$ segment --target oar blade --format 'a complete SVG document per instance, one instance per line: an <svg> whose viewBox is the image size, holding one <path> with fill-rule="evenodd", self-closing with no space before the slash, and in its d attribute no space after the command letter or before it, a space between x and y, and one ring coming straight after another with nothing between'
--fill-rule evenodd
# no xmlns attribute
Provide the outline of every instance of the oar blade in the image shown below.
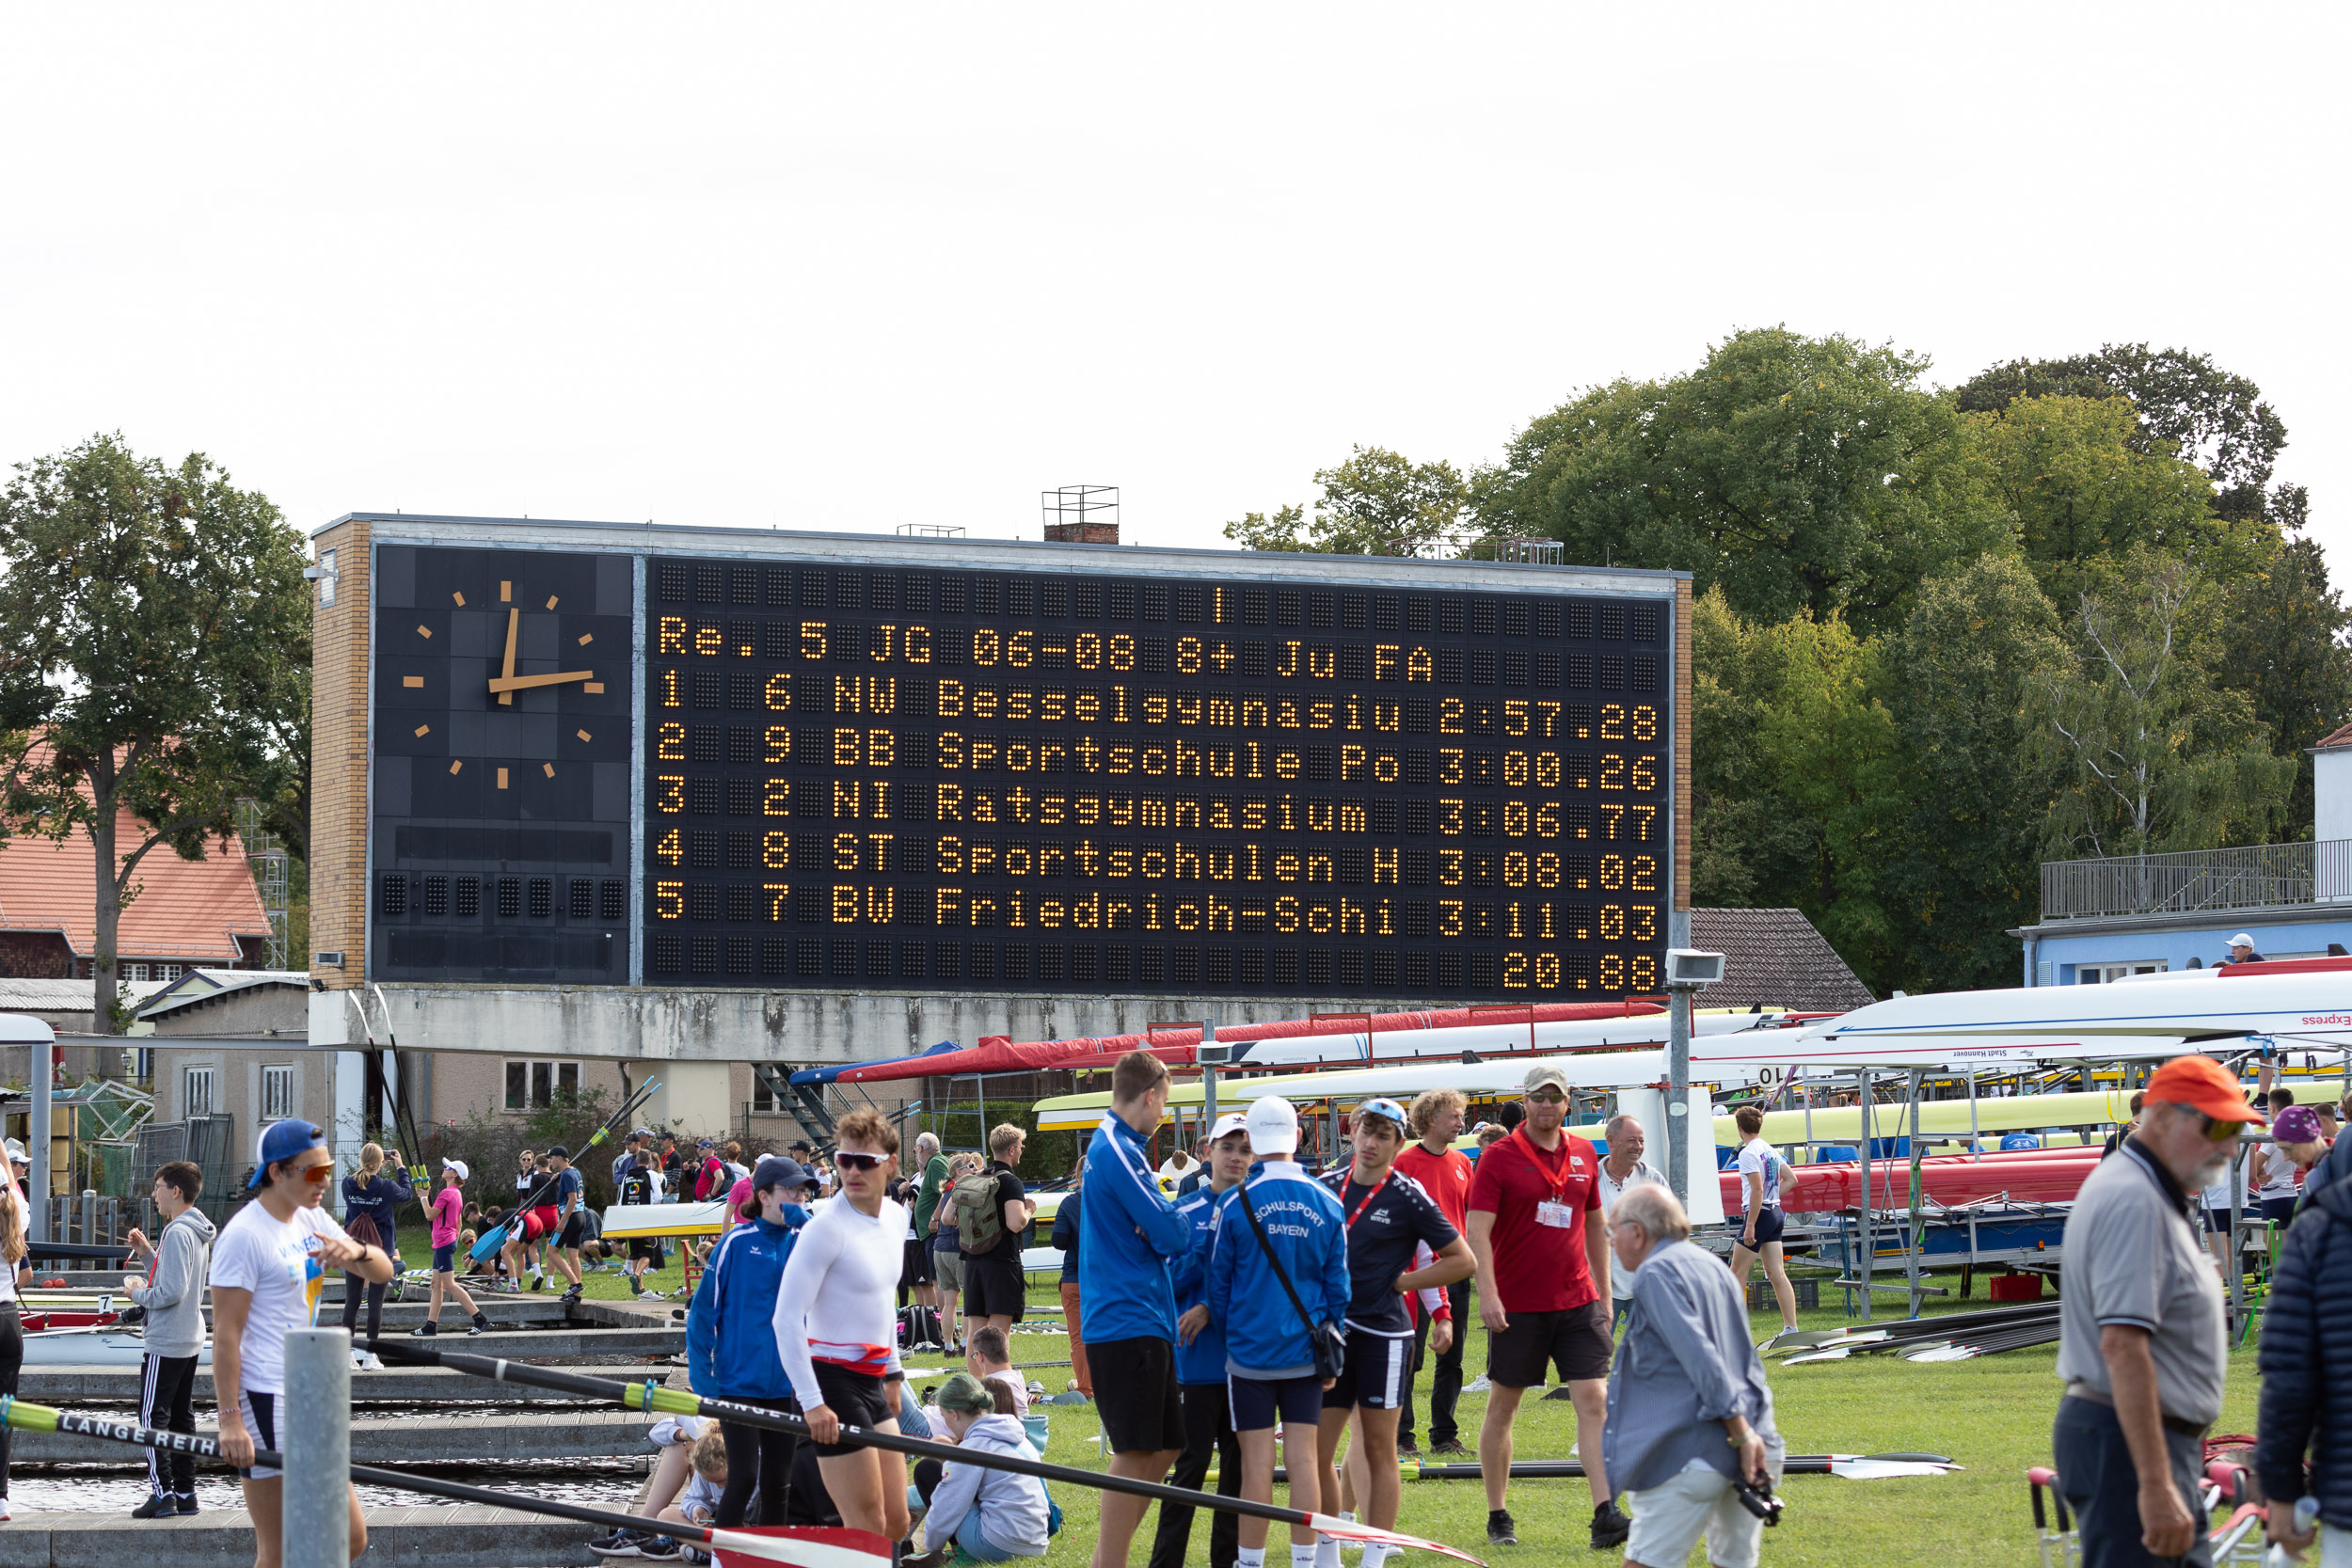
<svg viewBox="0 0 2352 1568"><path fill-rule="evenodd" d="M1313 1528L1320 1533L1338 1539L1429 1551L1485 1568L1484 1560L1459 1549L1438 1541L1379 1528L1357 1522L1318 1513L1311 1516Z"/></svg>
<svg viewBox="0 0 2352 1568"><path fill-rule="evenodd" d="M752 1564L787 1563L798 1568L893 1568L893 1544L878 1533L848 1528L777 1527L745 1527L711 1531L710 1542L720 1568L751 1568Z"/></svg>
<svg viewBox="0 0 2352 1568"><path fill-rule="evenodd" d="M1831 1474L1846 1479L1858 1481L1943 1476L1950 1472L1946 1465L1899 1461L1884 1461L1865 1458L1847 1462L1833 1463Z"/></svg>

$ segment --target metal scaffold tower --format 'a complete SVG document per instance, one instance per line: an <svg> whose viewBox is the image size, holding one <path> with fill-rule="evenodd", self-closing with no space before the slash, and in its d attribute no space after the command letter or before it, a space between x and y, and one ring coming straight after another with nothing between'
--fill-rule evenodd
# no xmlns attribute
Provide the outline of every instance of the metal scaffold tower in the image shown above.
<svg viewBox="0 0 2352 1568"><path fill-rule="evenodd" d="M290 855L275 836L262 829L263 812L258 800L243 797L236 801L236 825L270 928L265 966L276 971L286 969L288 961L290 891L289 886Z"/></svg>

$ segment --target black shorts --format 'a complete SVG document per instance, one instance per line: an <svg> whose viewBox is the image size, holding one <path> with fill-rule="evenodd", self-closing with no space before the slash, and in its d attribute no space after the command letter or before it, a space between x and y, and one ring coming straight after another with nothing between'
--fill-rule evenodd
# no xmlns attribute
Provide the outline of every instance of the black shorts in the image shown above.
<svg viewBox="0 0 2352 1568"><path fill-rule="evenodd" d="M632 1261L643 1260L658 1267L661 1263L662 1250L660 1240L641 1237L629 1239L627 1257Z"/></svg>
<svg viewBox="0 0 2352 1568"><path fill-rule="evenodd" d="M1489 1332L1487 1375L1494 1384L1514 1388L1540 1387L1547 1382L1547 1367L1556 1369L1562 1383L1603 1379L1609 1375L1613 1346L1609 1301L1599 1300L1583 1307L1550 1312L1507 1312L1509 1326L1500 1333Z"/></svg>
<svg viewBox="0 0 2352 1568"><path fill-rule="evenodd" d="M1017 1257L967 1256L964 1261L965 1281L963 1309L965 1316L977 1318L1001 1315L1019 1320L1025 1309L1025 1275Z"/></svg>
<svg viewBox="0 0 2352 1568"><path fill-rule="evenodd" d="M1335 1386L1322 1392L1322 1409L1349 1409L1359 1405L1371 1409L1398 1409L1410 1386L1414 1340L1410 1338L1391 1338L1352 1328L1347 1332L1344 1363Z"/></svg>
<svg viewBox="0 0 2352 1568"><path fill-rule="evenodd" d="M1185 1433L1171 1342L1152 1336L1087 1343L1084 1347L1096 1394L1096 1406L1107 1447L1114 1453L1180 1450L1184 1447Z"/></svg>
<svg viewBox="0 0 2352 1568"><path fill-rule="evenodd" d="M1759 1251L1766 1244L1782 1241L1786 1224L1784 1212L1779 1207L1766 1207L1759 1210L1756 1218L1754 1245L1750 1250ZM1744 1235L1744 1218L1740 1235L1734 1238L1742 1245L1748 1244L1740 1238Z"/></svg>
<svg viewBox="0 0 2352 1568"><path fill-rule="evenodd" d="M1278 1423L1310 1428L1319 1426L1325 1397L1320 1379L1311 1373L1292 1378L1265 1380L1228 1374L1228 1395L1233 1429L1238 1433L1271 1429Z"/></svg>
<svg viewBox="0 0 2352 1568"><path fill-rule="evenodd" d="M277 1395L240 1387L239 1395L245 1425L257 1449L277 1450L274 1423L274 1404ZM276 1479L283 1475L281 1470L258 1465L237 1471L241 1477L257 1480Z"/></svg>
<svg viewBox="0 0 2352 1568"><path fill-rule="evenodd" d="M2261 1199L2261 1217L2265 1222L2284 1225L2292 1222L2300 1199L2296 1195L2279 1197L2265 1197Z"/></svg>
<svg viewBox="0 0 2352 1568"><path fill-rule="evenodd" d="M579 1249L583 1240L585 1222L584 1211L575 1210L564 1221L558 1243L560 1248L575 1250Z"/></svg>
<svg viewBox="0 0 2352 1568"><path fill-rule="evenodd" d="M2207 1207L2204 1211L2206 1232L2213 1234L2224 1234L2229 1230L2231 1212L2227 1208L2217 1208Z"/></svg>
<svg viewBox="0 0 2352 1568"><path fill-rule="evenodd" d="M831 1409L843 1425L872 1429L897 1418L896 1381L822 1361L814 1362L821 1402ZM812 1445L818 1455L829 1457L858 1451L859 1444Z"/></svg>
<svg viewBox="0 0 2352 1568"><path fill-rule="evenodd" d="M928 1238L910 1239L905 1244L902 1264L901 1287L926 1286L933 1283L935 1275L930 1260L932 1255Z"/></svg>

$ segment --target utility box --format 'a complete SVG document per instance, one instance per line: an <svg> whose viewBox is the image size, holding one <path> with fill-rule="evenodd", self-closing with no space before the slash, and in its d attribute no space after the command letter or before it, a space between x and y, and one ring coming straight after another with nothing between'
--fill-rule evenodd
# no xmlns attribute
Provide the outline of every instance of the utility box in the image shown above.
<svg viewBox="0 0 2352 1568"><path fill-rule="evenodd" d="M1994 1276L1989 1282L1989 1296L1994 1302L2030 1302L2042 1299L2043 1292L2043 1276L2032 1272Z"/></svg>

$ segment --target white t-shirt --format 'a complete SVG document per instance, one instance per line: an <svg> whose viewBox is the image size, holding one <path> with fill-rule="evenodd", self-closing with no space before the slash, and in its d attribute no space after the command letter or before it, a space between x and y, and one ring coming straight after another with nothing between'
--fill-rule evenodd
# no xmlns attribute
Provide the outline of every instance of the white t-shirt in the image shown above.
<svg viewBox="0 0 2352 1568"><path fill-rule="evenodd" d="M2296 1178L2297 1168L2292 1159L2274 1146L2261 1146L2249 1158L2263 1162L2262 1180L2257 1193L2260 1198L2266 1200L2295 1197L2297 1194Z"/></svg>
<svg viewBox="0 0 2352 1568"><path fill-rule="evenodd" d="M987 1374L987 1382L1005 1387L1009 1393L1015 1404L1015 1416L1025 1418L1029 1415L1030 1407L1026 1385L1018 1371L1010 1368Z"/></svg>
<svg viewBox="0 0 2352 1568"><path fill-rule="evenodd" d="M800 1232L780 1280L772 1321L780 1360L794 1390L806 1401L818 1389L813 1362L818 1360L881 1378L900 1369L894 1294L902 1265L907 1218L905 1207L885 1198L875 1216L866 1216L845 1198L821 1204Z"/></svg>
<svg viewBox="0 0 2352 1568"><path fill-rule="evenodd" d="M2201 1202L2206 1209L2227 1212L2232 1207L2232 1190L2234 1185L2237 1209L2243 1211L2249 1207L2248 1195L2249 1174L2261 1149L2249 1149L2245 1159L2233 1161L2233 1169L2224 1173L2223 1177L2202 1190Z"/></svg>
<svg viewBox="0 0 2352 1568"><path fill-rule="evenodd" d="M348 1239L344 1230L323 1207L297 1209L291 1222L278 1222L258 1200L247 1203L232 1216L214 1244L210 1278L212 1288L248 1291L252 1299L240 1346L240 1377L244 1389L276 1395L284 1392L283 1346L288 1330L310 1325L327 1271L318 1255L322 1236Z"/></svg>
<svg viewBox="0 0 2352 1568"><path fill-rule="evenodd" d="M1157 1174L1162 1179L1180 1180L1200 1167L1199 1163L1185 1156L1181 1159L1176 1155L1172 1155L1158 1167Z"/></svg>
<svg viewBox="0 0 2352 1568"><path fill-rule="evenodd" d="M1637 1160L1622 1184L1613 1180L1605 1158L1600 1164L1597 1180L1602 1212L1606 1216L1625 1190L1645 1183L1664 1184L1662 1176L1645 1161ZM1633 1294L1633 1271L1613 1265L1611 1272L1613 1300L1630 1300Z"/></svg>
<svg viewBox="0 0 2352 1568"><path fill-rule="evenodd" d="M10 1204L16 1211L18 1235L29 1239L30 1227L29 1205L22 1189L11 1180L0 1179L0 1200ZM13 1303L19 1300L16 1280L17 1265L0 1260L0 1303Z"/></svg>
<svg viewBox="0 0 2352 1568"><path fill-rule="evenodd" d="M1737 1169L1740 1176L1741 1188L1740 1201L1740 1212L1744 1213L1748 1200L1747 1176L1754 1173L1761 1178L1763 1210L1777 1210L1780 1206L1780 1169L1783 1162L1776 1149L1759 1135L1743 1145L1738 1156Z"/></svg>

